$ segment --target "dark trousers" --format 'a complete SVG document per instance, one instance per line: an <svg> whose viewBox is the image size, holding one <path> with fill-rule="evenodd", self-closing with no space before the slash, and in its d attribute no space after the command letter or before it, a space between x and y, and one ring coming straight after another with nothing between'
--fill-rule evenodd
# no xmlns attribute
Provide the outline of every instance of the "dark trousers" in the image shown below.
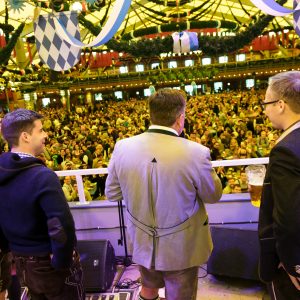
<svg viewBox="0 0 300 300"><path fill-rule="evenodd" d="M272 300L300 300L300 291L295 288L297 287L294 286L285 270L282 268L280 268L277 273L276 277L272 282L267 284L268 291L270 295Z"/></svg>
<svg viewBox="0 0 300 300"><path fill-rule="evenodd" d="M0 251L0 292L4 291L9 287L11 280L11 273L12 257L11 253L4 253Z"/></svg>
<svg viewBox="0 0 300 300"><path fill-rule="evenodd" d="M20 300L21 298L21 286L19 281L16 275L12 275L11 278L11 283L9 287L8 288L8 299L11 300Z"/></svg>
<svg viewBox="0 0 300 300"><path fill-rule="evenodd" d="M50 257L48 258L15 256L16 267L17 269L17 274L22 285L27 286L32 300L84 300L85 298L82 280L82 269L79 260L79 256L74 261L72 266L68 269L63 269L57 270L52 267Z"/></svg>

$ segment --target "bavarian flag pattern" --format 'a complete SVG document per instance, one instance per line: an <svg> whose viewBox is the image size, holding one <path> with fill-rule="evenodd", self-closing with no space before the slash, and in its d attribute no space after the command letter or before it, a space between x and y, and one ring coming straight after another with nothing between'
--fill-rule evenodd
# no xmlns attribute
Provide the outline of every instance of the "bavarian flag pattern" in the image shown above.
<svg viewBox="0 0 300 300"><path fill-rule="evenodd" d="M67 42L60 38L56 31L55 25L53 19L56 18L60 21L69 33L77 39L80 40L80 34L77 15L77 12L71 11L66 11L64 12L52 13L40 15L34 23L34 30L36 42L36 45L40 58L44 64L48 65L51 70L60 71L68 70L72 67L80 60L81 48L72 46Z"/></svg>

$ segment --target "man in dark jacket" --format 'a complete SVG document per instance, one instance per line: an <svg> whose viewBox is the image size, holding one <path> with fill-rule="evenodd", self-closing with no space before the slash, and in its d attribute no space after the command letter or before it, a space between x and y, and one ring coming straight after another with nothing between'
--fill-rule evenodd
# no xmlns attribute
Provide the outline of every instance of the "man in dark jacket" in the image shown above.
<svg viewBox="0 0 300 300"><path fill-rule="evenodd" d="M265 100L262 103L265 113L271 121L274 128L284 130L283 134L279 138L270 153L270 159L264 183L259 220L260 254L260 276L262 280L267 282L272 299L285 300L293 300L300 299L300 71L290 71L277 74L270 78Z"/></svg>
<svg viewBox="0 0 300 300"><path fill-rule="evenodd" d="M5 115L2 121L1 130L3 136L11 148L11 152L3 153L0 157L0 231L2 231L16 262L18 276L22 283L28 287L32 300L51 299L60 300L64 299L71 300L84 299L82 284L82 270L79 262L79 258L74 249L76 241L74 222L67 203L58 178L54 172L46 167L42 161L36 157L43 152L47 135L44 131L41 120L42 116L36 112L24 109L19 109Z"/></svg>

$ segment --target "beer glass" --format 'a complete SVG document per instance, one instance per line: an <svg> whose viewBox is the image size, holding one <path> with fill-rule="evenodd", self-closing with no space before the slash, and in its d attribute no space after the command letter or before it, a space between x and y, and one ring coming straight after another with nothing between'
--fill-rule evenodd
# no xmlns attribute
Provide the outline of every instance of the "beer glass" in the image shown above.
<svg viewBox="0 0 300 300"><path fill-rule="evenodd" d="M249 165L249 166L245 168L245 171L247 176L250 194L252 206L259 207L260 205L262 190L263 183L265 177L266 169L264 165Z"/></svg>

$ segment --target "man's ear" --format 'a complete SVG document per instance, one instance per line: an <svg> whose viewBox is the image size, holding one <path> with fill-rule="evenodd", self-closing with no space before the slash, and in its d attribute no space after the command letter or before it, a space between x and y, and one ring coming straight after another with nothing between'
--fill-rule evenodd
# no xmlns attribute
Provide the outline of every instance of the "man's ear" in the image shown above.
<svg viewBox="0 0 300 300"><path fill-rule="evenodd" d="M23 131L20 136L19 141L21 141L27 143L29 142L29 137L30 137L29 133L28 133L24 131Z"/></svg>
<svg viewBox="0 0 300 300"><path fill-rule="evenodd" d="M281 100L280 99L278 104L280 109L280 113L283 113L287 108L287 106L285 102Z"/></svg>

